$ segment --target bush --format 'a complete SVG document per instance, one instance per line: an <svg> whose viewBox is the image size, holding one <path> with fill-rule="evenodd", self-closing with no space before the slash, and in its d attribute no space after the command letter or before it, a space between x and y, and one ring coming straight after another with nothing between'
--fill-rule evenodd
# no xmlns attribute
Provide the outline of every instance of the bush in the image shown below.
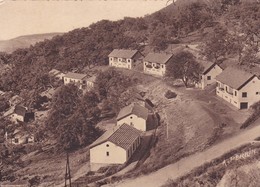
<svg viewBox="0 0 260 187"><path fill-rule="evenodd" d="M165 97L168 99L176 98L177 96L177 94L176 93L169 90L165 93Z"/></svg>

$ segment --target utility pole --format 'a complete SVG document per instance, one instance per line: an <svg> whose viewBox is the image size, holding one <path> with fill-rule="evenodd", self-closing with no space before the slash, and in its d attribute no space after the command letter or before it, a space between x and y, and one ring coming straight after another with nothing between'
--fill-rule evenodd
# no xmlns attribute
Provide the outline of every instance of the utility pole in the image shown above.
<svg viewBox="0 0 260 187"><path fill-rule="evenodd" d="M67 153L66 166L65 181L65 187L69 187L71 187L71 177L69 163L69 155L67 150L67 152L66 155ZM67 180L69 180L69 182L68 186L67 185Z"/></svg>

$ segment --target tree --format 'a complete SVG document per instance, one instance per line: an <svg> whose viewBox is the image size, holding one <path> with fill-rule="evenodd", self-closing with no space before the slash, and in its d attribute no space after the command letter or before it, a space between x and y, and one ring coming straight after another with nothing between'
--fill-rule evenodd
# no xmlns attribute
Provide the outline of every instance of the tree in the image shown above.
<svg viewBox="0 0 260 187"><path fill-rule="evenodd" d="M99 101L97 95L93 92L86 93L86 95L82 96L82 92L73 84L69 84L61 87L53 97L53 101L52 106L47 122L46 127L54 136L58 143L58 146L64 149L68 150L77 148L81 146L87 145L91 143L96 139L99 134L99 130L95 128L95 124L99 121L100 109L99 111L98 105Z"/></svg>
<svg viewBox="0 0 260 187"><path fill-rule="evenodd" d="M186 51L182 51L175 55L173 57L172 61L167 64L166 72L166 76L169 77L176 79L181 79L185 85L185 87L188 87L188 83L190 80L194 82L196 82L199 80L199 76L202 72L203 68L202 67L196 60L194 56L190 52Z"/></svg>

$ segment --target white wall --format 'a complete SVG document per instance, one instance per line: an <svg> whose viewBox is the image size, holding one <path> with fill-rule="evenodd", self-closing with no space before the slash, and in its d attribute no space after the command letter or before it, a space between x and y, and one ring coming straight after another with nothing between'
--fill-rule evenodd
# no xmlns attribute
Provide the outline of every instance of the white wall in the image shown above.
<svg viewBox="0 0 260 187"><path fill-rule="evenodd" d="M79 89L82 89L83 87L83 83L84 85L83 81L85 81L80 79L76 79L65 77L64 78L64 84L66 85L70 83L80 84L79 85Z"/></svg>
<svg viewBox="0 0 260 187"><path fill-rule="evenodd" d="M117 121L117 125L121 125L125 123L134 127L139 130L144 131L146 131L146 120L137 116L133 114L130 115L125 117L126 118L120 119L121 120Z"/></svg>
<svg viewBox="0 0 260 187"><path fill-rule="evenodd" d="M225 90L220 90L219 86L218 88L217 86L216 93L217 95L222 98L236 107L240 109L240 103L244 102L248 103L248 108L253 104L258 101L260 101L260 80L256 77L252 80L240 90L239 91L234 89L233 90L231 93L231 94L226 92L226 87L230 88L228 86L218 82L224 89ZM245 92L247 93L247 97L242 97L242 93ZM255 93L258 92L258 94ZM235 93L236 91L236 95Z"/></svg>
<svg viewBox="0 0 260 187"><path fill-rule="evenodd" d="M111 142L107 141L90 149L90 163L98 163L117 164L122 164L126 162L128 158L127 157L127 151ZM107 151L109 154L109 156L107 156Z"/></svg>
<svg viewBox="0 0 260 187"><path fill-rule="evenodd" d="M144 61L143 64L144 69L144 73L152 74L155 75L160 76L164 76L166 72L166 64L162 64L150 63L146 61ZM154 68L155 65L159 65L161 67L158 69ZM146 65L148 65L149 64L153 67L151 68L147 68Z"/></svg>
<svg viewBox="0 0 260 187"><path fill-rule="evenodd" d="M132 69L132 64L133 60L131 59L126 59L126 61L124 62L122 62L122 58L118 58L116 61L114 57L109 57L109 65L112 66L122 68Z"/></svg>
<svg viewBox="0 0 260 187"><path fill-rule="evenodd" d="M200 88L201 87L203 89L208 85L210 85L216 83L216 79L215 79L217 75L219 75L223 70L217 65L215 65L206 75L202 75L201 82ZM207 80L208 75L209 76L211 76L211 80Z"/></svg>

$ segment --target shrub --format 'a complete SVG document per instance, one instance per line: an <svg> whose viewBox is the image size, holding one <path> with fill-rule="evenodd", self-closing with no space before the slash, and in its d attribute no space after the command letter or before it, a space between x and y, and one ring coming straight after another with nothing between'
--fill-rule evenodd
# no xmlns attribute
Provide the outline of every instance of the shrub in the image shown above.
<svg viewBox="0 0 260 187"><path fill-rule="evenodd" d="M176 93L169 90L165 93L165 97L168 99L176 98L177 96L177 94Z"/></svg>

